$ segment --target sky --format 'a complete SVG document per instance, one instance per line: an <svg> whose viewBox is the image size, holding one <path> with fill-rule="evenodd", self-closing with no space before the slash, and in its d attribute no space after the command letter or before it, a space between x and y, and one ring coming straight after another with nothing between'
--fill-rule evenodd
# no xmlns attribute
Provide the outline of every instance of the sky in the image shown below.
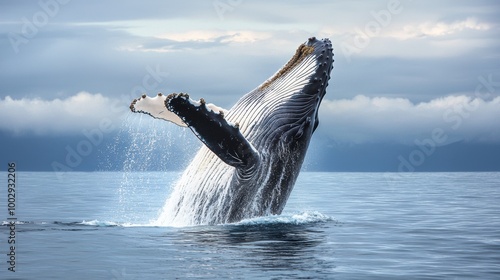
<svg viewBox="0 0 500 280"><path fill-rule="evenodd" d="M201 144L189 132L170 124L131 113L128 108L131 101L144 93L153 96L157 93L187 92L195 99L201 98L228 109L243 95L259 85L286 63L298 46L310 37L331 38L335 60L329 87L320 109L320 124L313 137L304 166L308 171L381 171L404 172L433 171L500 171L500 3L496 1L413 1L409 0L343 1L255 1L233 0L195 1L99 1L53 0L0 2L0 160L0 170L6 169L7 162L16 161L20 170L53 171L60 175L68 171L108 170L175 170L184 168Z"/></svg>

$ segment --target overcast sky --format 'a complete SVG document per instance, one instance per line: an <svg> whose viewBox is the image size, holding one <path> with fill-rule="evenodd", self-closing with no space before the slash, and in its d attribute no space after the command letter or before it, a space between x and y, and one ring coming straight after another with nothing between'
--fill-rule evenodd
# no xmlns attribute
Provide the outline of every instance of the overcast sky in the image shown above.
<svg viewBox="0 0 500 280"><path fill-rule="evenodd" d="M392 1L255 1L233 0L197 1L103 1L41 0L37 1L1 1L0 6L0 145L1 159L20 161L29 169L52 170L54 161L71 170L102 169L103 158L115 168L131 157L130 147L157 133L159 143L169 143L172 153L191 154L177 143L186 141L197 148L199 144L172 125L132 114L128 110L129 101L142 94L185 92L229 109L243 94L253 89L279 69L294 53L296 48L309 37L330 38L334 46L335 60L331 81L320 111L320 125L314 136L306 165L312 169L357 171L500 170L500 5L499 1ZM76 159L70 157L72 151L77 153Z"/></svg>

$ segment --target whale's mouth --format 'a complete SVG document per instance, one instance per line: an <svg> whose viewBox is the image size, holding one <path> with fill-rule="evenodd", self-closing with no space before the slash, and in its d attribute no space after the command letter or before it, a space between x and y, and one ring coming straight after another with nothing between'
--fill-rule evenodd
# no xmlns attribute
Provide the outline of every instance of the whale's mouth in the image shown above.
<svg viewBox="0 0 500 280"><path fill-rule="evenodd" d="M287 73L296 66L305 58L309 55L314 51L314 47L313 46L309 46L305 44L301 44L297 49L296 52L292 58L274 75L260 86L259 87L260 90L262 90L269 86L271 84L277 79L281 77Z"/></svg>
<svg viewBox="0 0 500 280"><path fill-rule="evenodd" d="M315 84L318 90L314 90L304 88L301 93L317 94L321 95L321 99L324 96L330 75L330 72L333 67L333 48L329 39L323 39L319 40L315 37L312 37L298 47L293 57L279 70L270 78L258 87L259 90L264 91L274 83L281 79L286 79L286 75L291 77L288 79L297 80L309 77L309 84Z"/></svg>

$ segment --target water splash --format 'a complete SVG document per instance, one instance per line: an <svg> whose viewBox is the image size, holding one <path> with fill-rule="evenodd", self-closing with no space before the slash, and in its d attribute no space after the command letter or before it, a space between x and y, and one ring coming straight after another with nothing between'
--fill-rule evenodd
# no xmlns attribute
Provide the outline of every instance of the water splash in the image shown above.
<svg viewBox="0 0 500 280"><path fill-rule="evenodd" d="M281 215L275 215L259 217L244 220L234 223L209 226L210 228L214 228L230 226L241 227L251 226L286 225L308 225L320 223L326 223L335 220L329 216L316 211L303 211L305 212L289 213L285 213ZM83 226L94 227L122 227L126 228L131 227L167 227L171 228L177 226L171 226L159 224L154 221L147 221L145 220L133 222L128 221L126 222L93 219L74 222L67 222L57 221L53 222L39 221L35 222L31 221L17 221L15 225L28 225L51 226L55 225L63 227L79 227ZM205 225L200 225L198 226L190 226L187 228L198 228L203 229L208 227ZM7 226L11 223L7 221L1 221L0 226Z"/></svg>
<svg viewBox="0 0 500 280"><path fill-rule="evenodd" d="M274 215L258 217L244 220L235 223L216 225L214 227L223 226L243 226L266 225L308 225L320 223L326 223L336 220L332 217L321 213L317 211L303 211L305 212L289 213L284 213L280 215ZM186 227L184 226L166 225L160 224L155 221L132 223L128 222L120 223L109 221L90 220L92 221L84 221L78 224L92 226L102 226L139 227ZM207 226L205 225L193 226L203 228Z"/></svg>
<svg viewBox="0 0 500 280"><path fill-rule="evenodd" d="M155 170L163 172L170 171L173 166L186 170L177 181L170 181L172 177L164 181L165 193L171 192L161 208L156 219L146 224L153 226L162 226L181 227L190 225L211 223L213 218L227 211L233 196L230 186L233 171L225 167L215 155L211 156L201 153L191 160L190 156L202 145L191 133L188 129L178 127L141 115L135 115L125 120L110 150L111 151L123 150L124 158L122 168L122 180L117 192L120 207L116 211L115 216L132 224L144 224L144 213L138 213L137 209L144 209L143 201L137 199L149 192L146 186L158 185L158 180L152 180L148 171ZM273 216L260 218L259 222L267 219L292 221L299 224L301 219L307 222L316 219L328 219L319 215L309 213L305 216ZM197 168L186 168L185 163L188 159ZM210 184L203 182L207 177L217 181ZM255 222L252 218L243 222Z"/></svg>
<svg viewBox="0 0 500 280"><path fill-rule="evenodd" d="M193 145L198 148L199 143L193 144L193 136L188 133L185 129L141 115L133 115L127 117L123 122L113 142L107 148L110 157L122 157L121 166L113 166L108 159L108 168L122 170L122 180L117 192L120 208L116 210L116 215L134 223L144 218L141 214L136 212L139 206L136 197L140 196L144 190L144 186L149 186L153 183L148 173L150 171L159 171L164 172L181 169L190 155L191 154L186 147ZM167 180L164 182L166 193L172 183Z"/></svg>
<svg viewBox="0 0 500 280"><path fill-rule="evenodd" d="M227 212L233 198L231 184L231 180L234 171L219 163L220 159L214 154L208 153L207 157L207 150L202 150L196 155L177 182L171 194L167 200L156 222L158 225L180 227L191 225L204 224L212 223L214 217L219 217L221 213ZM206 184L206 180L210 180L210 184ZM201 149L207 149L205 146Z"/></svg>
<svg viewBox="0 0 500 280"><path fill-rule="evenodd" d="M297 213L293 214L289 213L285 213L280 215L275 215L259 217L248 219L243 220L234 224L241 225L247 225L270 224L284 224L301 225L317 223L323 223L334 220L329 216L323 214L317 211L307 211L305 212Z"/></svg>
<svg viewBox="0 0 500 280"><path fill-rule="evenodd" d="M120 223L111 221L108 221L92 220L86 221L85 220L77 224L81 225L97 227L150 227L155 226L149 223L136 223L124 222Z"/></svg>

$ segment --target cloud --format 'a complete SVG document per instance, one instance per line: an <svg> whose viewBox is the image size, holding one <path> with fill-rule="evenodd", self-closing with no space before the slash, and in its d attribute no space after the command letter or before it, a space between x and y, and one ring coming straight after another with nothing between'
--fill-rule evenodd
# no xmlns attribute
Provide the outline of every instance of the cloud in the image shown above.
<svg viewBox="0 0 500 280"><path fill-rule="evenodd" d="M441 37L453 35L461 32L468 31L486 31L490 29L491 25L487 23L480 22L475 18L467 18L467 19L450 22L446 22L440 21L436 22L432 21L427 21L422 23L416 24L411 24L405 25L398 31L387 34L389 37L393 37L404 40L412 38L435 37Z"/></svg>
<svg viewBox="0 0 500 280"><path fill-rule="evenodd" d="M414 103L405 98L370 97L359 95L352 99L330 100L323 100L320 111L320 131L334 141L348 143L393 143L414 145L416 140L432 139L433 135L441 133L441 139L447 139L438 144L447 144L458 141L500 143L500 123L494 120L500 119L500 96L488 101L478 98L473 98L466 96L450 96L434 99L428 102Z"/></svg>
<svg viewBox="0 0 500 280"><path fill-rule="evenodd" d="M424 21L418 20L400 23L389 21L381 23L374 20L370 21L363 27L358 27L341 36L340 44L342 53L349 57L353 55L369 57L397 57L407 59L432 58L457 57L467 54L488 53L492 51L488 48L498 45L497 35L498 31L494 23L479 20L473 17L450 21L428 20Z"/></svg>
<svg viewBox="0 0 500 280"><path fill-rule="evenodd" d="M33 133L37 135L60 134L68 134L81 133L83 129L87 129L98 128L103 125L113 124L120 116L125 111L122 107L118 107L116 101L98 94L93 94L86 92L81 92L73 96L63 99L44 100L39 98L31 99L26 98L18 99L12 99L9 95L0 101L0 130L11 132L15 135Z"/></svg>
<svg viewBox="0 0 500 280"><path fill-rule="evenodd" d="M404 97L411 101L428 101L439 96L457 95L469 92L476 87L478 77L498 72L498 60L500 45L498 33L497 1L487 1L476 3L444 1L439 3L402 1L403 11L392 15L389 23L362 44L356 44L351 40L370 23L376 21L373 14L387 9L388 0L364 2L357 1L312 1L305 3L297 0L285 3L257 1L221 1L234 6L220 18L212 2L178 3L149 2L145 4L127 0L113 7L115 13L109 14L109 5L96 1L83 3L71 2L65 6L25 44L19 46L19 53L15 54L8 38L9 33L23 31L23 16L32 21L34 14L41 10L39 2L10 4L0 11L4 19L0 24L0 50L5 53L0 70L0 99L9 94L13 99L40 97L44 100L66 97L83 89L112 98L124 94L136 97L144 92L151 94L184 91L196 97L204 97L221 106L229 107L244 94L268 78L292 56L298 45L311 36L329 37L334 45L335 61L330 90L335 98L351 98L356 95ZM158 69L169 74L160 81L148 81L149 69ZM344 42L351 45L352 53L347 53L342 47ZM144 86L144 80L155 87Z"/></svg>
<svg viewBox="0 0 500 280"><path fill-rule="evenodd" d="M261 32L249 30L228 30L224 31L220 30L192 30L188 32L173 32L163 33L157 37L162 38L183 42L190 42L194 41L205 42L212 42L216 41L227 42L235 42L239 43L252 42L270 38L273 36L268 32Z"/></svg>
<svg viewBox="0 0 500 280"><path fill-rule="evenodd" d="M121 50L147 52L157 52L162 53L189 50L195 50L219 47L234 43L252 43L271 38L273 35L263 32L243 31L229 31L207 30L192 30L192 31L180 33L165 33L159 36L144 38L140 38L141 43L135 46L123 46L117 49Z"/></svg>
<svg viewBox="0 0 500 280"><path fill-rule="evenodd" d="M370 97L359 95L351 99L323 100L320 110L320 127L317 133L322 134L334 142L355 144L372 143L393 143L411 145L418 141L433 137L438 129L446 140L438 144L446 144L458 141L481 143L500 143L500 123L494 121L500 118L500 97L487 100L460 95L433 99L427 102L414 103L405 98ZM15 135L25 134L48 135L72 135L81 133L85 129L99 128L102 122L111 123L115 128L120 127L123 122L127 122L125 116L131 116L123 102L97 94L82 92L64 99L43 100L38 98L30 99L26 98L14 99L8 96L0 101L0 130L13 133ZM159 125L163 127L163 123L145 118L142 125Z"/></svg>

